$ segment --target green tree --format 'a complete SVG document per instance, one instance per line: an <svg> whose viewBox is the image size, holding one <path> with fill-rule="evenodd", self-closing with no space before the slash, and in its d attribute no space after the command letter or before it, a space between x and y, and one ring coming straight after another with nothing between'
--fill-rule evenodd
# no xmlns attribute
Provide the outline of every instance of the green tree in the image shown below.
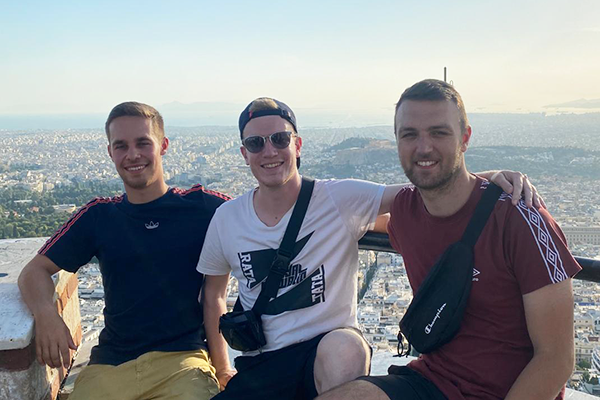
<svg viewBox="0 0 600 400"><path fill-rule="evenodd" d="M590 375L588 371L584 371L582 375L582 381L585 383L589 383L590 381Z"/></svg>
<svg viewBox="0 0 600 400"><path fill-rule="evenodd" d="M46 215L55 213L55 210L53 206L49 205L45 207L41 210L41 213Z"/></svg>
<svg viewBox="0 0 600 400"><path fill-rule="evenodd" d="M588 361L583 359L576 365L580 368L584 370L587 370L591 368L591 363Z"/></svg>

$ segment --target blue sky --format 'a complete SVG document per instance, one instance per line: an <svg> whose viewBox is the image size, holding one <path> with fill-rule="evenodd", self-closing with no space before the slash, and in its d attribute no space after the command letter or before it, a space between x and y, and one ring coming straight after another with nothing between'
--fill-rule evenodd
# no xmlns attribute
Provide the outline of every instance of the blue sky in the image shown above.
<svg viewBox="0 0 600 400"><path fill-rule="evenodd" d="M401 92L416 81L429 77L442 78L444 65L471 112L515 112L542 111L544 105L557 104L582 98L599 99L600 91L600 0L486 2L482 1L343 1L254 2L246 1L60 1L1 1L0 21L0 115L31 114L106 113L117 103L133 99L157 106L172 102L220 102L244 105L254 98L266 95L278 98L299 109L372 114L374 123L389 115Z"/></svg>

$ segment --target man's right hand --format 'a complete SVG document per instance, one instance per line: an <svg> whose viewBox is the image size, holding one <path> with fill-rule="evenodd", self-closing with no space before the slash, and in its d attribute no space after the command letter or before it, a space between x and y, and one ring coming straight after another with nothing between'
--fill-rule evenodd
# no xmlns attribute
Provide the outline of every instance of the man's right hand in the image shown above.
<svg viewBox="0 0 600 400"><path fill-rule="evenodd" d="M55 289L52 275L60 271L59 267L47 257L38 254L23 268L18 280L19 288L23 299L34 316L36 335L35 339L38 362L54 368L67 367L71 365L71 357L70 350L77 349L70 332L60 316L53 299Z"/></svg>
<svg viewBox="0 0 600 400"><path fill-rule="evenodd" d="M77 346L74 342L69 329L56 311L53 310L44 315L35 316L36 336L36 345L37 359L40 364L46 364L53 368L59 368L62 366L66 368L70 366L72 357L70 350L76 350Z"/></svg>
<svg viewBox="0 0 600 400"><path fill-rule="evenodd" d="M228 369L221 370L216 372L216 376L219 382L220 388L222 392L225 388L230 379L231 379L237 372L238 371L232 368L226 368Z"/></svg>

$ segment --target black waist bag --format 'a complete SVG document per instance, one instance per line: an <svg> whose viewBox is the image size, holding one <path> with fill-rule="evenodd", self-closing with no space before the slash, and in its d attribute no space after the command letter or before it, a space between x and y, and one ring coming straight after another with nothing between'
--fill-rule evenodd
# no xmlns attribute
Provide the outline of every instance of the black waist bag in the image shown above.
<svg viewBox="0 0 600 400"><path fill-rule="evenodd" d="M235 311L227 313L220 317L220 330L224 338L231 348L240 351L250 351L257 350L266 345L266 340L262 328L262 322L260 317L257 318L255 314L251 309L246 311Z"/></svg>
<svg viewBox="0 0 600 400"><path fill-rule="evenodd" d="M401 332L407 339L410 345L421 353L427 353L432 351L452 340L459 330L462 322L464 312L470 295L473 273L473 248L495 205L502 191L498 186L490 183L484 193L460 241L449 246L432 268L416 293L400 323Z"/></svg>

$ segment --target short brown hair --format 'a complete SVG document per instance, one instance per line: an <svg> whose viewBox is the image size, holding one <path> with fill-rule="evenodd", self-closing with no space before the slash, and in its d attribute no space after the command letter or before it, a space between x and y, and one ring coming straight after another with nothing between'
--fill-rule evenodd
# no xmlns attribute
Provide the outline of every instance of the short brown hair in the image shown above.
<svg viewBox="0 0 600 400"><path fill-rule="evenodd" d="M416 83L404 91L395 107L394 122L394 132L396 135L396 116L402 102L406 100L421 101L451 101L457 106L459 113L459 120L462 133L467 132L468 120L464 104L460 95L453 86L443 81L432 79L427 79Z"/></svg>
<svg viewBox="0 0 600 400"><path fill-rule="evenodd" d="M153 107L142 103L129 101L119 104L112 109L105 124L105 131L108 139L110 142L110 134L109 127L113 120L123 116L135 116L150 119L152 123L152 133L160 142L164 137L164 122L160 113Z"/></svg>

